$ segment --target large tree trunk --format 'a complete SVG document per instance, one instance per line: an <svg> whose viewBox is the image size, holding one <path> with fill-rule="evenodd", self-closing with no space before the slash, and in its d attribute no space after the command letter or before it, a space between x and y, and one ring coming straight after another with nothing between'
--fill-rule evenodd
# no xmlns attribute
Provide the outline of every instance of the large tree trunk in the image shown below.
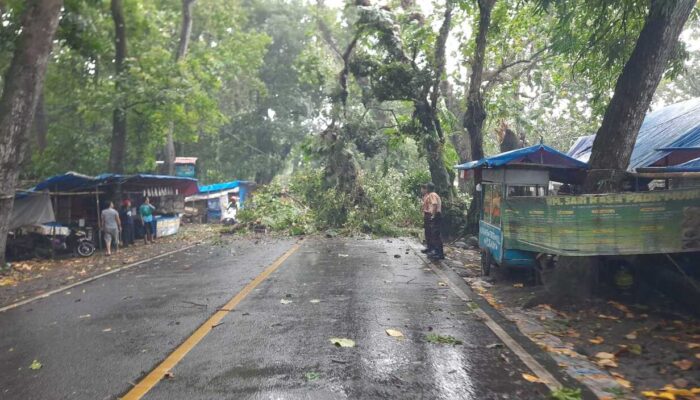
<svg viewBox="0 0 700 400"><path fill-rule="evenodd" d="M607 108L601 125L595 138L589 163L592 170L586 181L584 189L588 192L615 191L620 189L620 185L630 161L636 138L655 91L662 77L669 58L676 44L679 35L697 0L651 0L650 10L635 47L620 76L617 81L613 97Z"/></svg>
<svg viewBox="0 0 700 400"><path fill-rule="evenodd" d="M443 21L435 44L434 67L432 85L425 89L426 94L420 96L420 100L414 102L415 106L415 114L423 128L423 139L430 173L437 192L449 205L455 194L452 177L445 163L443 154L444 138L437 111L440 88L445 70L446 57L445 59L446 44L451 26L452 15L454 3L447 1ZM429 96L429 102L422 100Z"/></svg>
<svg viewBox="0 0 700 400"><path fill-rule="evenodd" d="M483 74L488 32L491 20L491 14L496 0L478 0L479 20L475 52L471 68L470 84L467 94L467 109L463 121L463 125L469 134L472 160L478 160L484 157L483 144L483 127L486 117L486 113L481 86L483 81ZM478 232L478 219L480 204L478 192L474 191L472 200L469 207L467 220L467 231L472 232Z"/></svg>
<svg viewBox="0 0 700 400"><path fill-rule="evenodd" d="M11 64L5 75L3 92L0 101L0 266L5 264L5 250L10 217L13 207L15 190L25 146L30 134L36 105L41 91L54 35L56 31L63 2L62 0L28 0L22 23L22 30L17 40Z"/></svg>
<svg viewBox="0 0 700 400"><path fill-rule="evenodd" d="M35 115L33 123L33 129L35 134L36 140L37 150L42 153L46 148L47 144L48 126L48 120L45 107L45 98L42 90L39 96L35 112Z"/></svg>
<svg viewBox="0 0 700 400"><path fill-rule="evenodd" d="M175 62L177 63L184 59L188 49L192 28L192 11L196 0L182 0L182 22L178 47L175 57ZM168 130L166 138L166 143L164 151L165 160L165 167L168 175L175 175L175 162L176 154L174 138L174 124L171 123Z"/></svg>
<svg viewBox="0 0 700 400"><path fill-rule="evenodd" d="M113 112L113 124L111 148L110 152L109 167L110 171L114 173L123 173L125 169L126 148L127 140L127 111L126 106L127 100L124 91L125 67L124 63L127 56L126 28L122 0L111 0L111 12L115 27L115 88L117 100Z"/></svg>

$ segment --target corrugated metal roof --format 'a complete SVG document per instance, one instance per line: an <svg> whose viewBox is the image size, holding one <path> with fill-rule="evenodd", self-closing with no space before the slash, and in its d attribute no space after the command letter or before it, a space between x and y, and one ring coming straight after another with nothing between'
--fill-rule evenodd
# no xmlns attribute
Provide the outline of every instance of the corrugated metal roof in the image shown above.
<svg viewBox="0 0 700 400"><path fill-rule="evenodd" d="M700 143L700 97L668 106L653 112L647 115L640 129L632 154L628 170L633 171L637 168L650 166L669 155L671 151L660 149L699 147ZM588 161L595 135L580 137L570 149L567 154L581 161Z"/></svg>
<svg viewBox="0 0 700 400"><path fill-rule="evenodd" d="M510 151L487 157L477 161L471 161L455 167L460 170L468 170L482 167L491 168L512 164L534 164L576 168L587 168L587 164L569 156L551 147L541 144L536 145Z"/></svg>

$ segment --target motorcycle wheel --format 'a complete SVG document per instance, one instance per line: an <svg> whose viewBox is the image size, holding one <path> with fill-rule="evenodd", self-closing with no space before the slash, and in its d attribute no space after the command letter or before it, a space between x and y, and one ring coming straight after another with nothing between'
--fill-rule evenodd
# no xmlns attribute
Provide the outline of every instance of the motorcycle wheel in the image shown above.
<svg viewBox="0 0 700 400"><path fill-rule="evenodd" d="M89 257L93 255L95 251L95 245L92 243L88 241L83 241L78 243L77 250L78 254L83 257Z"/></svg>

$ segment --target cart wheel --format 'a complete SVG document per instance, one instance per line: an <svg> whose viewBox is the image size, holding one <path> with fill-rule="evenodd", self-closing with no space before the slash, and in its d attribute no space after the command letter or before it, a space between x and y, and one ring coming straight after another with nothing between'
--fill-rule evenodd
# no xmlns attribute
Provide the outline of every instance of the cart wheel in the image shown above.
<svg viewBox="0 0 700 400"><path fill-rule="evenodd" d="M489 276L490 274L491 267L492 261L492 257L489 251L485 250L481 252L481 275L484 276Z"/></svg>
<svg viewBox="0 0 700 400"><path fill-rule="evenodd" d="M77 249L78 254L83 257L89 257L93 255L95 251L95 247L92 243L87 241L83 241L78 244Z"/></svg>

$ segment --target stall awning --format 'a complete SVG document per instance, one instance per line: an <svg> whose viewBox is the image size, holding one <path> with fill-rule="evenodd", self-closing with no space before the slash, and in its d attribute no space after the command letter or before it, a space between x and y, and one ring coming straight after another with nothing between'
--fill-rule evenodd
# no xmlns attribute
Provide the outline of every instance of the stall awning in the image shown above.
<svg viewBox="0 0 700 400"><path fill-rule="evenodd" d="M538 165L550 167L584 169L588 168L587 164L571 157L555 149L543 144L531 146L502 153L475 161L468 162L455 167L459 170L465 170L481 168L493 168L511 165Z"/></svg>
<svg viewBox="0 0 700 400"><path fill-rule="evenodd" d="M85 190L89 189L93 190L97 187L115 184L121 184L125 190L142 190L146 188L157 187L169 187L175 189L181 194L188 196L198 192L197 180L193 178L180 177L165 175L141 174L125 175L106 173L93 177L73 172L68 173L51 177L35 186L31 191L69 192Z"/></svg>

